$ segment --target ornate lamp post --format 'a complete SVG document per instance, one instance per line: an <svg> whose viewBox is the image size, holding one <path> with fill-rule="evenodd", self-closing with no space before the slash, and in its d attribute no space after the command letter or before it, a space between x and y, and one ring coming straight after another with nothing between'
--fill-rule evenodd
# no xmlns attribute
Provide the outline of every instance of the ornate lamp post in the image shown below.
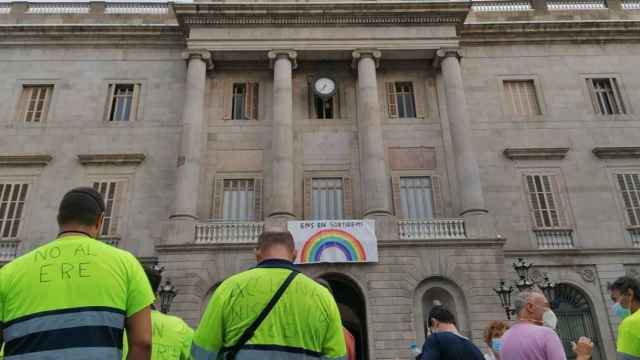
<svg viewBox="0 0 640 360"><path fill-rule="evenodd" d="M532 264L526 261L522 258L518 258L513 264L513 267L519 279L513 283L519 292L531 290L536 283L530 279L529 272ZM515 315L515 311L511 306L511 295L513 291L513 286L507 287L504 280L501 279L497 287L493 289L499 297L501 305L505 310L508 320L511 320L511 315ZM547 275L545 275L544 280L537 284L551 305L554 306L555 300L555 288L556 284L550 281Z"/></svg>
<svg viewBox="0 0 640 360"><path fill-rule="evenodd" d="M160 300L160 311L165 314L169 312L173 301L177 293L175 286L174 287L168 279L163 286L161 285L158 293Z"/></svg>

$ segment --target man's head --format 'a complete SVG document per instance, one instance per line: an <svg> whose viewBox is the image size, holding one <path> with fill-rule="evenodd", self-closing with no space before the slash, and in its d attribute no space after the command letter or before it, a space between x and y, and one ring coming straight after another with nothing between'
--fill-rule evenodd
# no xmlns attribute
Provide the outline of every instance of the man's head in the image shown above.
<svg viewBox="0 0 640 360"><path fill-rule="evenodd" d="M609 289L611 293L611 297L613 301L620 304L624 309L628 309L633 313L640 308L640 282L632 277L626 276L622 276L609 286Z"/></svg>
<svg viewBox="0 0 640 360"><path fill-rule="evenodd" d="M427 324L429 328L433 332L443 331L447 331L451 329L451 327L455 327L456 323L454 315L447 309L441 305L435 305L430 311L427 320Z"/></svg>
<svg viewBox="0 0 640 360"><path fill-rule="evenodd" d="M94 189L89 187L79 187L71 190L65 194L60 204L57 219L60 228L64 231L78 231L85 232L93 237L97 237L102 226L105 209L105 204L102 195Z"/></svg>
<svg viewBox="0 0 640 360"><path fill-rule="evenodd" d="M145 272L149 281L151 287L153 291L157 294L162 280L162 276L161 271L153 267L145 266L144 269Z"/></svg>
<svg viewBox="0 0 640 360"><path fill-rule="evenodd" d="M256 251L256 258L259 263L265 260L272 259L281 259L291 261L293 262L296 258L297 254L295 248L293 237L288 231L281 232L271 231L265 231L259 236Z"/></svg>
<svg viewBox="0 0 640 360"><path fill-rule="evenodd" d="M517 315L520 320L524 320L532 322L538 325L543 325L543 316L545 312L550 309L550 305L545 296L541 292L535 291L523 291L519 293L514 302L514 307Z"/></svg>

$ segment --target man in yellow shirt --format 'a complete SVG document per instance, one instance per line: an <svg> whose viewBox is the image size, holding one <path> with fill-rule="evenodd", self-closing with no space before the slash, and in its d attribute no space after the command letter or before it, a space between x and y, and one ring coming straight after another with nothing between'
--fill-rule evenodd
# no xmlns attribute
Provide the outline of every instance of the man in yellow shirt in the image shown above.
<svg viewBox="0 0 640 360"><path fill-rule="evenodd" d="M4 360L77 359L108 360L119 359L121 355L123 332L126 328L129 338L129 359L148 360L151 354L151 326L150 305L155 299L139 261L130 253L108 245L96 239L104 222L105 204L99 192L92 188L77 188L68 192L61 201L57 218L61 231L56 239L14 260L0 269L0 345L4 344Z"/></svg>
<svg viewBox="0 0 640 360"><path fill-rule="evenodd" d="M640 360L640 310L640 283L634 278L628 276L624 276L617 279L614 283L609 286L611 293L612 300L615 302L613 311L621 318L623 319L618 329L617 350L617 360Z"/></svg>

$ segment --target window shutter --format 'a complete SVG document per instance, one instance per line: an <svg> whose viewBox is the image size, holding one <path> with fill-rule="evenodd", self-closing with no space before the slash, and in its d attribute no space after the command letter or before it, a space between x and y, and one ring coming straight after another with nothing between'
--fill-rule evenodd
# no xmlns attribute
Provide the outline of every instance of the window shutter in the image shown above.
<svg viewBox="0 0 640 360"><path fill-rule="evenodd" d="M527 199L529 206L529 210L530 214L533 224L534 228L545 228L541 213L539 210L540 206L538 199L536 195L535 182L535 175L525 175L523 179L524 179L524 186L526 193Z"/></svg>
<svg viewBox="0 0 640 360"><path fill-rule="evenodd" d="M50 103L50 99L54 88L52 86L50 87L45 87L45 97L43 105L42 114L41 112L40 122L43 122L47 120Z"/></svg>
<svg viewBox="0 0 640 360"><path fill-rule="evenodd" d="M113 103L116 84L114 83L108 85L108 92L106 108L106 113L104 118L106 122L112 120L111 117L111 113L113 109Z"/></svg>
<svg viewBox="0 0 640 360"><path fill-rule="evenodd" d="M413 92L415 108L416 112L416 118L426 118L425 113L426 115L426 104L427 100L425 94L425 88L426 86L424 82L413 82L413 88L414 92Z"/></svg>
<svg viewBox="0 0 640 360"><path fill-rule="evenodd" d="M131 109L129 116L129 121L134 121L138 120L138 108L140 103L141 85L142 84L134 84L134 88L132 100Z"/></svg>
<svg viewBox="0 0 640 360"><path fill-rule="evenodd" d="M571 226L571 223L569 219L569 212L568 201L562 196L560 189L560 177L557 175L549 175L550 185L551 183L552 192L558 216L559 227L563 228L567 228Z"/></svg>
<svg viewBox="0 0 640 360"><path fill-rule="evenodd" d="M392 182L392 194L394 211L397 218L401 218L402 214L401 212L400 193L400 177L396 176L392 176L391 180Z"/></svg>
<svg viewBox="0 0 640 360"><path fill-rule="evenodd" d="M432 184L432 191L433 205L434 209L433 212L435 218L444 218L444 208L443 193L441 185L441 181L439 176L431 176Z"/></svg>
<svg viewBox="0 0 640 360"><path fill-rule="evenodd" d="M246 119L251 120L256 120L258 112L258 83L254 82L246 82L245 85L246 93L244 105L244 114Z"/></svg>
<svg viewBox="0 0 640 360"><path fill-rule="evenodd" d="M386 85L387 101L388 107L389 117L393 118L397 118L399 116L398 111L398 107L395 89L395 83L392 82L384 84Z"/></svg>
<svg viewBox="0 0 640 360"><path fill-rule="evenodd" d="M353 219L353 205L352 184L352 180L350 176L346 176L342 178L343 186L343 215L344 219Z"/></svg>
<svg viewBox="0 0 640 360"><path fill-rule="evenodd" d="M303 187L303 214L305 219L310 219L312 216L312 177L308 176L305 176L303 182L304 180Z"/></svg>
<svg viewBox="0 0 640 360"><path fill-rule="evenodd" d="M333 98L334 104L334 118L337 119L343 119L346 117L343 113L343 111L341 106L342 102L343 104L342 97L344 93L344 89L342 85L339 85L336 93Z"/></svg>
<svg viewBox="0 0 640 360"><path fill-rule="evenodd" d="M222 83L222 89L223 111L223 120L228 120L232 119L232 114L233 92L233 83L228 79L224 79Z"/></svg>
<svg viewBox="0 0 640 360"><path fill-rule="evenodd" d="M620 114L626 114L626 110L625 109L623 100L621 96L621 92L619 90L617 79L613 78L612 78L608 81L610 81L611 87L614 94L614 101L616 102L619 115Z"/></svg>
<svg viewBox="0 0 640 360"><path fill-rule="evenodd" d="M263 211L262 207L263 199L262 201L263 187L263 182L262 178L254 178L254 189L255 211L255 221L261 221L263 217Z"/></svg>
<svg viewBox="0 0 640 360"><path fill-rule="evenodd" d="M213 219L219 220L222 219L223 214L222 209L223 203L222 199L224 190L224 179L221 177L216 177L214 181L213 200L211 215Z"/></svg>
<svg viewBox="0 0 640 360"><path fill-rule="evenodd" d="M115 182L116 186L113 205L111 227L109 231L109 235L114 236L118 236L121 232L119 226L123 217L123 213L125 206L126 202L127 188L127 180L120 180Z"/></svg>
<svg viewBox="0 0 640 360"><path fill-rule="evenodd" d="M597 114L602 114L602 112L599 103L597 99L596 91L593 83L593 79L586 79L587 84L594 111Z"/></svg>

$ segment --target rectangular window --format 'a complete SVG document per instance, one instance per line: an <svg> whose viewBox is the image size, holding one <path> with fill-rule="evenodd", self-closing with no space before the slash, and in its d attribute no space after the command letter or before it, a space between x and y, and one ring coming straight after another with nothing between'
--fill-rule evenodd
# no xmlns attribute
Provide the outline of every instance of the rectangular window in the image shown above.
<svg viewBox="0 0 640 360"><path fill-rule="evenodd" d="M412 82L395 82L386 84L387 90L387 97L389 116L399 118L416 118L416 113L415 100L413 86Z"/></svg>
<svg viewBox="0 0 640 360"><path fill-rule="evenodd" d="M312 185L311 199L312 205L312 220L319 220L344 219L344 207L343 178L312 178Z"/></svg>
<svg viewBox="0 0 640 360"><path fill-rule="evenodd" d="M316 114L317 119L335 119L335 102L336 95L328 99L324 99L318 96L314 95L314 99Z"/></svg>
<svg viewBox="0 0 640 360"><path fill-rule="evenodd" d="M46 119L51 97L53 90L53 85L24 85L21 100L20 116L22 121L29 123L33 123L44 122Z"/></svg>
<svg viewBox="0 0 640 360"><path fill-rule="evenodd" d="M561 201L557 182L558 180L556 175L526 175L525 178L527 193L530 205L531 215L536 229L562 229L566 228L565 214L563 212L560 201Z"/></svg>
<svg viewBox="0 0 640 360"><path fill-rule="evenodd" d="M592 79L587 79L594 109L596 114L607 115L626 114L626 110L623 102L618 84L616 78L590 78Z"/></svg>
<svg viewBox="0 0 640 360"><path fill-rule="evenodd" d="M640 174L636 173L626 173L624 174L616 174L618 187L621 195L627 220L628 226L640 226Z"/></svg>
<svg viewBox="0 0 640 360"><path fill-rule="evenodd" d="M541 115L541 112L536 92L535 84L533 80L505 80L503 83L506 97L507 107L510 114L523 116L530 115Z"/></svg>
<svg viewBox="0 0 640 360"><path fill-rule="evenodd" d="M225 179L223 183L223 199L222 220L229 221L256 221L256 188L254 179Z"/></svg>
<svg viewBox="0 0 640 360"><path fill-rule="evenodd" d="M233 84L233 92L231 114L231 119L238 120L256 120L258 114L259 88L259 84L255 82L248 82L244 83L237 83Z"/></svg>
<svg viewBox="0 0 640 360"><path fill-rule="evenodd" d="M434 208L432 178L427 176L421 177L400 177L400 215L402 219L430 219L434 218Z"/></svg>
<svg viewBox="0 0 640 360"><path fill-rule="evenodd" d="M4 240L15 239L18 234L19 227L22 221L22 217L29 186L28 184L12 183L0 183L0 239Z"/></svg>
<svg viewBox="0 0 640 360"><path fill-rule="evenodd" d="M111 122L116 122L131 121L136 120L139 97L140 85L131 83L121 84L109 84L109 99L107 116L107 120Z"/></svg>
<svg viewBox="0 0 640 360"><path fill-rule="evenodd" d="M119 237L120 233L119 224L121 223L126 192L126 181L122 180L117 181L97 181L93 183L93 188L97 190L104 198L106 208L105 211L105 216L102 228L99 235L106 238Z"/></svg>

